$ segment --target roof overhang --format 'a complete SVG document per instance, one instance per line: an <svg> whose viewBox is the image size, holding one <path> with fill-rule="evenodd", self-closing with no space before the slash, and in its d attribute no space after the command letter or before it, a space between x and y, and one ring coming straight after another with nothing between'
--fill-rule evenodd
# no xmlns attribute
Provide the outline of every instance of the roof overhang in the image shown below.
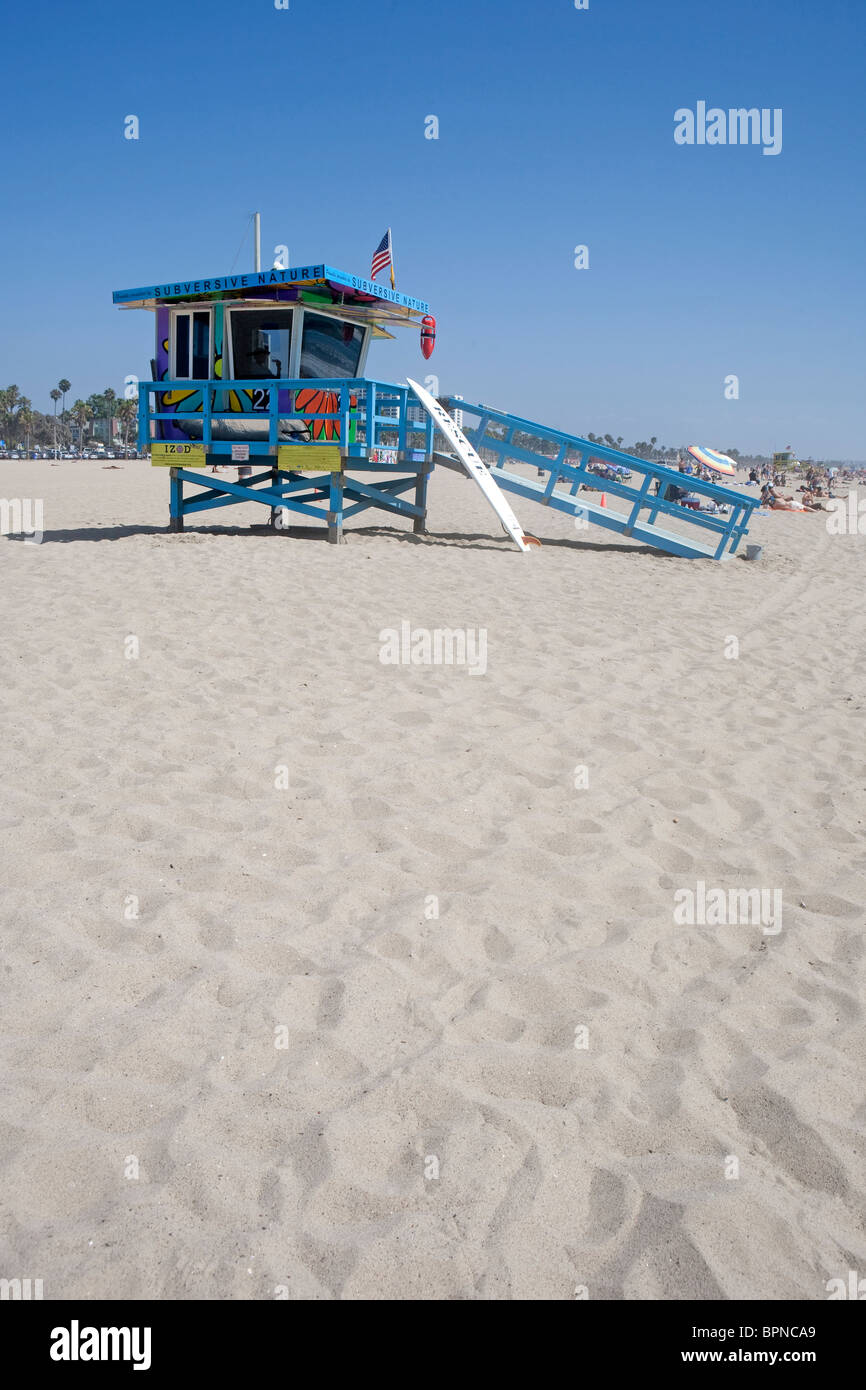
<svg viewBox="0 0 866 1390"><path fill-rule="evenodd" d="M323 264L285 269L274 269L163 283L113 292L113 303L121 307L153 309L164 304L175 304L186 301L231 300L293 302L314 305L360 322L397 325L411 323L431 312L427 302Z"/></svg>

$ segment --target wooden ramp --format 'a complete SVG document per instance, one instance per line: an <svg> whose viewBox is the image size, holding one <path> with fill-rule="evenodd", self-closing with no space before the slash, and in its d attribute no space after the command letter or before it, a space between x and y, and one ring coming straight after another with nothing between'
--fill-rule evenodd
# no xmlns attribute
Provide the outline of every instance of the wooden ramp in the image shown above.
<svg viewBox="0 0 866 1390"><path fill-rule="evenodd" d="M595 525L667 552L689 558L722 559L736 551L759 499L721 484L703 482L663 466L489 407L452 397L448 399L449 409L463 411L463 432L481 456L501 489L574 517L587 525ZM669 492L678 487L727 509L722 514L683 507ZM531 471L514 472L515 465L528 465ZM441 453L435 461L446 463Z"/></svg>

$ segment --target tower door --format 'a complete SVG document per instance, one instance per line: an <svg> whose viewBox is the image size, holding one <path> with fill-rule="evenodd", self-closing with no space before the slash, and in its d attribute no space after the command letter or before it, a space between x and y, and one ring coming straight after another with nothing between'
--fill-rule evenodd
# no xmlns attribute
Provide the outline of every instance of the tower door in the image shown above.
<svg viewBox="0 0 866 1390"><path fill-rule="evenodd" d="M207 380L211 377L212 347L211 310L179 310L174 313L173 320L171 377L176 380Z"/></svg>

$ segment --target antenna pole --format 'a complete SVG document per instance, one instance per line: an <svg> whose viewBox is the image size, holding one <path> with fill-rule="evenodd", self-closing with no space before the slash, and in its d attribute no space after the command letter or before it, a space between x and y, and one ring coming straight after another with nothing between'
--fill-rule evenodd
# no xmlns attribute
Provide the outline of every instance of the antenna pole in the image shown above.
<svg viewBox="0 0 866 1390"><path fill-rule="evenodd" d="M254 268L258 273L261 269L261 216L259 212L254 213L255 223L255 263Z"/></svg>

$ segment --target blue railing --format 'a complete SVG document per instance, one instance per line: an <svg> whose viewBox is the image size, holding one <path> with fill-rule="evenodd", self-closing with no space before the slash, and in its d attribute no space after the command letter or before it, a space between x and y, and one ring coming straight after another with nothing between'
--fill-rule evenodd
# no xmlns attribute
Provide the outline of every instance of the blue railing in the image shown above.
<svg viewBox="0 0 866 1390"><path fill-rule="evenodd" d="M231 454L232 439L214 439L215 425L222 421L267 423L266 433L248 440L251 456L272 456L281 443L306 442L338 444L344 456L366 459L373 448L396 449L398 458L421 453L428 457L432 453L434 426L407 386L367 379L279 379L257 380L168 380L139 383L139 448L145 450L153 439L164 435L158 424L154 435L151 430L152 422L171 422L189 439L194 438L213 454ZM303 391L327 392L338 396L335 410L319 411L296 407L296 394ZM164 409L159 397L170 392L187 392L190 398L199 393L202 401L193 409ZM257 408L240 411L230 409L229 392L252 392ZM324 423L321 440L313 437L317 431L308 429L311 421ZM293 430L280 432L284 422L293 422Z"/></svg>
<svg viewBox="0 0 866 1390"><path fill-rule="evenodd" d="M464 430L503 488L572 515L585 515L594 523L678 553L704 553L719 558L727 551L735 551L760 500L721 484L706 481L604 445L452 396L447 406L464 412ZM668 494L673 487L705 497L728 509L726 515L690 509ZM598 506L585 491L577 497L580 487L626 500L630 505L626 513ZM548 476L543 485L506 470L505 461L521 462L543 470ZM660 514L686 524L686 534L682 536L659 529ZM716 532L720 540L710 550L700 544L696 532ZM613 470L617 468L639 476L637 484ZM602 477L592 468L597 461L609 466ZM554 490L563 483L569 488L567 495ZM477 417L475 426L466 417ZM515 436L525 436L519 444Z"/></svg>

